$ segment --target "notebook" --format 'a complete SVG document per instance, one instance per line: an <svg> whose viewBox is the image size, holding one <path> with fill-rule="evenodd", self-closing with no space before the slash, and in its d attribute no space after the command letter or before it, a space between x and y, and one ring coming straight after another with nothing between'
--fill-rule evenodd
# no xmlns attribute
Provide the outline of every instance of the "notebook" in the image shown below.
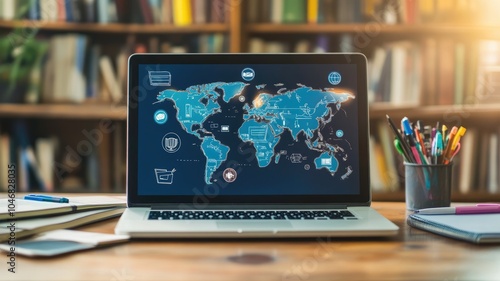
<svg viewBox="0 0 500 281"><path fill-rule="evenodd" d="M12 233L15 233L14 240L19 239L47 231L68 228L72 228L119 216L125 209L121 207L112 208L84 211L75 213L71 213L48 217L40 217L15 221L8 221L0 222L0 242L12 240Z"/></svg>
<svg viewBox="0 0 500 281"><path fill-rule="evenodd" d="M18 219L23 219L35 217L54 215L64 214L82 211L118 207L125 207L125 196L109 196L103 195L101 196L83 196L69 197L69 203L59 203L39 201L29 200L18 198L11 199L7 198L0 199L0 221Z"/></svg>
<svg viewBox="0 0 500 281"><path fill-rule="evenodd" d="M382 236L397 234L398 227L371 208L369 169L367 80L366 59L361 53L327 53L323 54L134 54L129 58L128 79L127 186L127 208L117 224L115 232L133 237L173 237L177 238L232 237Z"/></svg>
<svg viewBox="0 0 500 281"><path fill-rule="evenodd" d="M407 222L410 226L435 233L441 235L449 237L474 243L500 243L500 214L485 214L463 215L427 215L413 214L408 217Z"/></svg>
<svg viewBox="0 0 500 281"><path fill-rule="evenodd" d="M78 231L74 230L61 230L63 229L45 232L29 240L18 241L15 245L15 254L33 257L39 256L48 257L55 256L72 252L107 246L127 241L129 236L98 233ZM11 253L12 247L8 244L0 244L0 250L1 250Z"/></svg>

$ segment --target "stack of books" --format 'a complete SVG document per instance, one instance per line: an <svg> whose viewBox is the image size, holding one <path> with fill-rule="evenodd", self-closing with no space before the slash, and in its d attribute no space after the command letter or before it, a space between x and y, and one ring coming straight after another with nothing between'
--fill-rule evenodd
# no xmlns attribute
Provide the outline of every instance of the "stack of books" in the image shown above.
<svg viewBox="0 0 500 281"><path fill-rule="evenodd" d="M20 199L14 196L9 196L9 198L0 199L0 242L7 242L28 237L40 233L53 230L71 228L110 218L119 216L123 212L126 205L126 201L124 196L90 196L72 197L68 198L68 203L51 202ZM49 195L37 195L51 199L57 198ZM8 193L12 195L16 193Z"/></svg>

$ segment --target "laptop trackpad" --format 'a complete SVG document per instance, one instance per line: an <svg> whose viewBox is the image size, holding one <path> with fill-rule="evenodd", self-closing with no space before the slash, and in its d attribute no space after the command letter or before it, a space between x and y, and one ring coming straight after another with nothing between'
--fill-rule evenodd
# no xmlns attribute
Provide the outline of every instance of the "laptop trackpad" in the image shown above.
<svg viewBox="0 0 500 281"><path fill-rule="evenodd" d="M218 229L225 230L234 230L239 232L244 231L253 231L262 230L269 231L278 230L291 229L293 228L291 223L287 221L244 221L246 222L238 221L217 221Z"/></svg>

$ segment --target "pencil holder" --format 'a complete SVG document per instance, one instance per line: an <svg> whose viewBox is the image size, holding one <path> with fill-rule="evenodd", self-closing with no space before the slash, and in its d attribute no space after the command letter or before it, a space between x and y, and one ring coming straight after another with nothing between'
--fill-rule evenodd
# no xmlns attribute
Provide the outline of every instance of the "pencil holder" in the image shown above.
<svg viewBox="0 0 500 281"><path fill-rule="evenodd" d="M452 163L448 164L424 165L405 162L405 196L407 209L413 211L424 208L443 207L450 207L451 198Z"/></svg>

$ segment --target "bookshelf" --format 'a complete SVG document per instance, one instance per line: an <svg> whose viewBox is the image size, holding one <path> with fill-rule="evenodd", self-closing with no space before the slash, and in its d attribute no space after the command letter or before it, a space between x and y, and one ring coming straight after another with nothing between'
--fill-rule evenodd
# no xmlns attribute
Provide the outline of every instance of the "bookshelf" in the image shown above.
<svg viewBox="0 0 500 281"><path fill-rule="evenodd" d="M497 38L500 37L500 31L497 26L479 26L468 24L460 24L456 25L448 24L400 24L396 25L382 24L377 23L370 26L365 23L361 24L355 23L346 23L336 24L332 23L320 24L286 24L264 23L254 24L245 25L244 31L250 34L271 34L275 33L280 34L286 33L291 34L328 34L351 33L365 32L369 27L374 32L387 36L394 35L414 36L416 35L420 36L437 35L471 35L479 37Z"/></svg>
<svg viewBox="0 0 500 281"><path fill-rule="evenodd" d="M10 34L15 29L36 30L41 37L49 39L56 35L67 34L83 34L92 40L92 44L103 45L103 54L113 54L130 40L148 45L152 39L168 42L184 42L207 35L218 34L225 36L225 52L252 52L252 39L257 38L287 44L286 51L297 51L293 46L302 39L310 42L308 51L312 51L316 38L325 37L330 44L325 51L344 51L340 42L344 37L368 34L369 42L350 50L364 52L371 61L379 47L385 48L389 45L402 40L420 44L430 38L434 39L449 38L458 42L469 40L500 40L500 22L482 20L476 21L474 14L465 20L436 16L429 20L398 20L392 24L365 15L371 9L364 9L358 20L314 22L310 23L308 14L299 22L288 23L276 22L268 7L259 11L259 20L252 19L250 14L255 13L255 5L264 5L267 1L259 0L222 0L223 8L226 14L222 22L211 22L180 25L174 21L166 23L75 23L55 21L7 20L0 18L0 34ZM459 124L482 131L500 133L500 129L489 129L491 120L500 120L500 103L483 102L477 103L453 102L446 104L430 102L424 106L417 104L400 104L389 101L380 102L372 101L370 107L370 121L373 134L377 135L380 123L385 121L385 115L389 114L396 121L406 115L413 120L420 119L425 122L434 122L442 120L451 125ZM37 124L55 122L65 119L65 124L59 131L60 135L72 124L83 129L91 129L101 120L110 120L124 128L126 118L126 108L122 101L113 103L91 102L73 103L5 104L0 104L0 125L7 123L11 120L24 119ZM474 184L466 194L456 193L452 199L457 201L500 201L500 191L493 194ZM404 197L400 183L397 190L379 190L374 193L374 199L381 200L402 201ZM115 174L101 182L111 183L101 191L122 191L123 175ZM99 159L112 167L120 165L116 162L124 158L124 143L120 143L122 156L117 159ZM435 3L436 15L453 7ZM115 136L109 135L108 146L124 135L123 129ZM420 91L435 95L439 90L422 89ZM379 3L384 2L375 0L365 3ZM271 7L278 1L269 1ZM421 0L428 4L434 0ZM262 20L262 14L270 18ZM0 131L6 126L0 126Z"/></svg>
<svg viewBox="0 0 500 281"><path fill-rule="evenodd" d="M87 105L55 104L38 104L34 105L26 104L0 104L0 118L26 118L49 119L65 119L88 120L109 119L111 120L122 121L126 120L127 113L126 110L126 106L122 105L86 104Z"/></svg>
<svg viewBox="0 0 500 281"><path fill-rule="evenodd" d="M186 26L176 26L172 24L134 24L112 23L103 24L95 23L78 23L56 22L41 22L21 21L0 21L0 28L6 29L21 28L30 28L35 27L43 31L64 32L94 33L115 34L167 34L174 33L187 34L192 33L197 34L202 33L229 32L229 25L224 23L193 24Z"/></svg>

